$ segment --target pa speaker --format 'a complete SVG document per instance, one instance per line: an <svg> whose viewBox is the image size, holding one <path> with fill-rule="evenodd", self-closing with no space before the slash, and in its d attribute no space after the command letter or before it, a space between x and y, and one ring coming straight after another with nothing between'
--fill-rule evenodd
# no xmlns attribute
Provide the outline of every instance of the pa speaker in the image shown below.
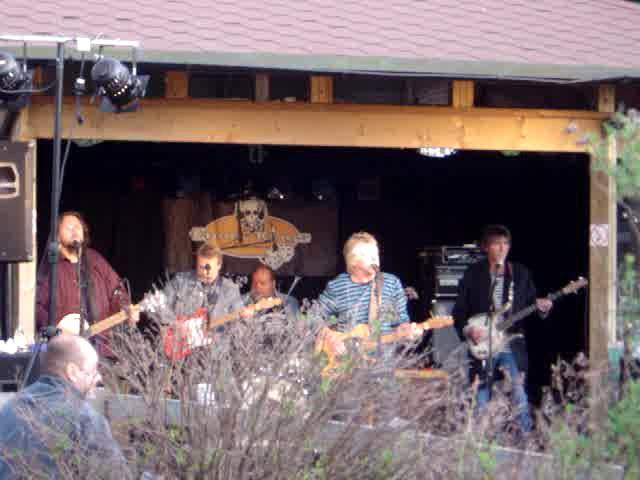
<svg viewBox="0 0 640 480"><path fill-rule="evenodd" d="M20 262L29 261L34 258L33 245L35 229L35 219L33 198L35 175L35 142L10 142L2 141L0 145L0 219L0 262Z"/></svg>

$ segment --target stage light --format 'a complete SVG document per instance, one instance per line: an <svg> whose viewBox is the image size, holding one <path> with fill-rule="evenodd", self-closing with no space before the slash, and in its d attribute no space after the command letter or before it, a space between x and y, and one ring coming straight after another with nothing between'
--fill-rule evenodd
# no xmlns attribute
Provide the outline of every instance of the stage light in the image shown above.
<svg viewBox="0 0 640 480"><path fill-rule="evenodd" d="M149 76L135 74L135 63L134 66L134 74L130 73L129 69L119 61L115 59L107 57L101 57L92 68L91 73L91 77L96 86L96 93L101 99L100 110L108 112L115 112L115 113L135 111L138 107L139 99L145 96L147 84L149 80Z"/></svg>
<svg viewBox="0 0 640 480"><path fill-rule="evenodd" d="M443 158L451 155L456 153L456 150L452 148L432 147L422 147L418 150L421 155L436 158Z"/></svg>
<svg viewBox="0 0 640 480"><path fill-rule="evenodd" d="M336 196L336 187L334 181L329 179L322 178L318 179L314 179L312 182L312 192L313 198L319 201L328 201L333 200Z"/></svg>
<svg viewBox="0 0 640 480"><path fill-rule="evenodd" d="M11 54L4 52L0 52L0 108L6 109L10 111L17 111L26 106L28 102L31 92L31 76L24 67L19 65L15 59Z"/></svg>
<svg viewBox="0 0 640 480"><path fill-rule="evenodd" d="M285 196L280 189L276 186L274 186L268 191L266 197L270 200L284 200Z"/></svg>

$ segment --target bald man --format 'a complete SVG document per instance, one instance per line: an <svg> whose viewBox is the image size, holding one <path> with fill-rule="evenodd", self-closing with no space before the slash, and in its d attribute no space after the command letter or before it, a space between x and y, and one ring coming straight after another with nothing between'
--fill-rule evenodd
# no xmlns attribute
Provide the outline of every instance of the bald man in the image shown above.
<svg viewBox="0 0 640 480"><path fill-rule="evenodd" d="M296 321L299 310L299 303L297 299L293 297L285 295L276 289L276 279L275 272L269 267L260 263L254 270L251 275L250 291L243 296L243 300L246 305L254 304L262 299L269 298L278 298L282 300L282 305L268 311L257 314L258 316L267 317L271 317L278 315L285 317L288 322L292 324Z"/></svg>
<svg viewBox="0 0 640 480"><path fill-rule="evenodd" d="M60 334L50 341L43 356L40 377L35 383L18 393L0 409L0 478L30 478L45 474L50 478L59 478L70 466L71 460L81 463L73 467L79 478L131 478L120 448L113 438L107 420L85 400L92 394L101 378L98 369L98 354L86 339L74 335Z"/></svg>

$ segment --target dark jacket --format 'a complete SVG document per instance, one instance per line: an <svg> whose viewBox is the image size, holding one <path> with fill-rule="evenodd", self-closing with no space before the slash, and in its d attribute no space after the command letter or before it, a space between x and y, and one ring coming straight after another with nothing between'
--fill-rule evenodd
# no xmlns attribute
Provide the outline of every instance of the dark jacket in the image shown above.
<svg viewBox="0 0 640 480"><path fill-rule="evenodd" d="M492 301L490 297L491 279L488 261L483 260L469 267L459 285L457 299L452 314L455 321L455 325L459 335L464 338L462 331L470 317L480 313L489 312ZM536 289L531 274L525 266L514 262L507 262L506 276L504 286L503 298L507 300L509 287L512 278L514 283L514 298L511 312L516 313L536 302ZM511 348L521 371L527 371L527 355L526 342L517 340L511 343ZM526 333L527 323L531 321L531 316L522 320L509 329L508 333Z"/></svg>
<svg viewBox="0 0 640 480"><path fill-rule="evenodd" d="M34 478L33 471L50 478L67 478L72 471L76 478L114 479L127 479L132 477L120 448L112 436L110 428L104 416L94 409L72 385L58 376L44 374L32 385L18 393L5 403L0 412L0 479Z"/></svg>

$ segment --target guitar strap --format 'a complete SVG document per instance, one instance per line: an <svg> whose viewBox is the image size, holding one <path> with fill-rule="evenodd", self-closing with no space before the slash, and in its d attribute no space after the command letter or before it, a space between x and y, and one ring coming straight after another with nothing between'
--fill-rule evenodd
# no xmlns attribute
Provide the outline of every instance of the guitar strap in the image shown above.
<svg viewBox="0 0 640 480"><path fill-rule="evenodd" d="M511 302L511 307L509 310L509 315L513 312L514 290L514 271L512 262L507 262L506 267L507 267L504 287L503 298L503 305L506 303Z"/></svg>
<svg viewBox="0 0 640 480"><path fill-rule="evenodd" d="M78 280L80 293L81 333L83 333L84 321L85 321L90 325L96 322L98 318L97 307L93 291L94 287L91 276L91 266L88 252L85 250L79 260L79 265Z"/></svg>
<svg viewBox="0 0 640 480"><path fill-rule="evenodd" d="M203 285L205 289L204 302L204 306L208 313L210 308L214 308L217 304L220 293L222 280L219 274L210 290L206 285Z"/></svg>
<svg viewBox="0 0 640 480"><path fill-rule="evenodd" d="M371 289L369 305L369 312L368 319L369 325L373 327L373 323L378 319L380 305L382 300L383 280L383 273L378 271L371 283Z"/></svg>

